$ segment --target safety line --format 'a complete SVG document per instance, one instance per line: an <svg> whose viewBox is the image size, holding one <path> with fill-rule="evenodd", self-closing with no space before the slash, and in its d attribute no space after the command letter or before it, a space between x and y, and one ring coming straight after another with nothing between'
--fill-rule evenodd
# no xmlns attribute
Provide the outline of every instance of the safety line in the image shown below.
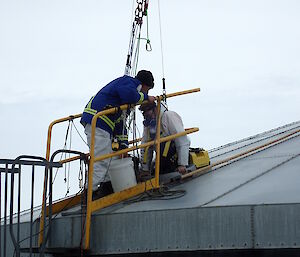
<svg viewBox="0 0 300 257"><path fill-rule="evenodd" d="M300 153L298 153L290 158L278 164L277 164L269 169L260 174L257 175L252 178L251 178L235 187L222 194L207 202L201 205L201 207L205 207L204 206L209 204L217 200L243 186L268 173L279 167L296 158L300 156Z"/></svg>
<svg viewBox="0 0 300 257"><path fill-rule="evenodd" d="M280 138L267 143L257 147L251 149L241 153L217 162L208 166L201 168L181 176L182 179L185 179L194 175L202 175L210 171L213 167L228 163L228 162L239 158L247 155L247 156L252 153L252 154L259 150L264 148L271 147L271 145L278 143L281 143L286 141L293 135L300 132L300 130L297 130L293 132Z"/></svg>
<svg viewBox="0 0 300 257"><path fill-rule="evenodd" d="M160 4L160 0L156 1L158 2L158 7L159 21L160 37L161 54L162 72L162 77L165 78L164 73L164 63L163 48L162 32L161 19Z"/></svg>
<svg viewBox="0 0 300 257"><path fill-rule="evenodd" d="M237 150L241 149L250 145L256 144L257 143L268 139L282 134L286 133L290 131L292 131L298 128L300 128L300 124L299 126L297 126L287 130L279 132L279 133L271 135L267 137L264 137L256 141L241 146L227 151L223 153L221 153L210 158L212 159L226 154L234 151ZM234 144L236 144L252 139L256 138L254 136L253 138L249 138L246 140L240 141L238 141Z"/></svg>
<svg viewBox="0 0 300 257"><path fill-rule="evenodd" d="M78 191L74 196L74 197L70 197L69 199L70 199L65 205L62 210L62 211L70 205L71 203L75 198L75 195L76 196L82 193L82 190ZM32 237L36 237L37 236L43 232L43 230L41 231L39 231L32 235ZM31 236L28 236L19 241L19 243L23 242L31 238L29 237ZM55 216L51 218L54 219L61 213L61 212L58 213L54 215ZM50 224L46 224L44 227L44 229L48 227L49 225ZM37 219L36 220L37 222Z"/></svg>
<svg viewBox="0 0 300 257"><path fill-rule="evenodd" d="M296 124L300 123L300 121L296 121L298 122L292 122L294 123L287 124L283 126L272 129L268 131L266 131L262 133L257 134L253 136L247 137L249 138L244 138L244 139L229 143L222 146L217 147L209 150L209 153L217 151L233 145L247 141L258 137L263 136L267 134L271 133L277 130L280 130L285 128L290 127ZM284 130L286 131L289 131L300 127L300 125L298 125L288 130Z"/></svg>

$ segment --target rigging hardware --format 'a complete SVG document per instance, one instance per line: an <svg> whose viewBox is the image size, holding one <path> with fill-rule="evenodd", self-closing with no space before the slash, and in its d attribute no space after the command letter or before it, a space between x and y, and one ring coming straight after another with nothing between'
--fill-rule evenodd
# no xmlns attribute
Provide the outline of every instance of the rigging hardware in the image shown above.
<svg viewBox="0 0 300 257"><path fill-rule="evenodd" d="M163 93L163 97L162 101L164 104L167 109L166 91L165 75L164 70L164 64L163 47L162 31L161 20L160 4L160 0L158 0L158 8L159 20L160 38L161 53L161 57L162 75Z"/></svg>
<svg viewBox="0 0 300 257"><path fill-rule="evenodd" d="M137 6L135 10L135 16L133 21L130 39L125 69L125 75L135 75L138 58L139 52L141 29L143 22L143 18L148 15L148 6L149 0L136 0ZM148 49L149 47L150 41L151 40L147 39ZM132 61L133 53L135 50L134 58ZM134 68L134 70L131 69Z"/></svg>

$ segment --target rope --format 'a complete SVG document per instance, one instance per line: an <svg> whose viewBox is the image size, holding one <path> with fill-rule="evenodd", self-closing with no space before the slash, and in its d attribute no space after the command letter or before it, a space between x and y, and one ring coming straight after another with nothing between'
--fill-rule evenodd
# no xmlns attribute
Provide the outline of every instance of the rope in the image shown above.
<svg viewBox="0 0 300 257"><path fill-rule="evenodd" d="M162 72L162 76L163 92L163 99L162 99L165 104L167 104L166 95L166 89L165 80L164 63L163 46L162 32L161 19L160 4L160 0L158 0L158 5L159 21L160 38L161 54L161 60Z"/></svg>
<svg viewBox="0 0 300 257"><path fill-rule="evenodd" d="M140 43L141 37L140 39L141 31L141 24L139 27L139 36L137 38L137 43L136 47L135 54L132 66L134 67L132 71L131 70L131 75L133 76L137 75L136 74L138 63L139 55L140 47Z"/></svg>
<svg viewBox="0 0 300 257"><path fill-rule="evenodd" d="M67 141L69 132L70 124L70 120L69 122L66 133L65 138L63 149L65 150L66 149ZM58 171L59 167L58 169L57 167L56 172L53 179L52 183L53 185L55 181L57 176ZM63 153L61 153L60 161L61 161L63 157ZM65 172L65 178L66 176L66 170Z"/></svg>
<svg viewBox="0 0 300 257"><path fill-rule="evenodd" d="M87 141L84 140L84 139L77 128L73 120L72 119L72 123L75 129L79 136L86 145L88 146Z"/></svg>
<svg viewBox="0 0 300 257"><path fill-rule="evenodd" d="M267 135L275 131L277 131L283 129L288 128L299 123L300 123L300 121L296 121L298 122L295 122L279 127L266 131L262 133L256 134L256 135L245 138L244 139L233 142L217 147L210 150L209 151L210 153L234 145L238 143L241 143L249 140L252 139L264 136L265 135ZM292 130L296 128L300 127L300 125L296 125L298 126L289 129L282 132L281 133Z"/></svg>
<svg viewBox="0 0 300 257"><path fill-rule="evenodd" d="M70 188L70 172L71 164L69 161L68 165L67 180L67 189L65 197L66 196L69 194ZM72 130L73 126L71 125L74 123L71 123L70 133L69 142L69 150L71 150L72 144ZM71 153L69 153L69 158L71 157Z"/></svg>
<svg viewBox="0 0 300 257"><path fill-rule="evenodd" d="M137 197L136 198L125 201L123 202L126 204L130 204L143 201L154 200L167 200L176 199L182 197L186 194L186 191L184 190L171 190L166 186L164 185L157 189L153 189L145 192Z"/></svg>
<svg viewBox="0 0 300 257"><path fill-rule="evenodd" d="M138 59L140 42L141 36L140 38L141 29L143 22L143 17L148 15L148 1L150 0L136 0L137 6L135 10L130 38L129 44L129 48L126 61L125 71L125 75L135 75ZM132 56L135 49L135 56L132 64ZM150 42L149 38L148 37L147 41L146 50ZM134 70L131 70L133 66ZM148 31L148 27L147 25L147 29ZM137 37L137 33L139 36ZM137 38L138 39L138 40L136 43Z"/></svg>
<svg viewBox="0 0 300 257"><path fill-rule="evenodd" d="M66 209L64 208L67 208L75 198L78 195L82 193L82 190L80 190L69 200L71 201L68 201L62 209L62 211ZM26 240L30 239L30 236L28 236L19 241L19 243L20 243ZM34 237L38 235L44 231L40 231L36 233L31 236ZM53 216L52 219L54 219L61 213L59 212ZM48 227L49 225L50 224L46 224L44 227L44 229ZM41 205L37 207L36 208L43 206Z"/></svg>
<svg viewBox="0 0 300 257"><path fill-rule="evenodd" d="M300 127L300 126L298 126L287 130L279 132L275 134L265 137L263 137L255 141L249 143L229 150L211 157L211 159L213 159L220 156L230 153L243 148L257 143L271 138L288 132L296 129ZM257 134L257 135L250 138L244 139L246 140L237 141L228 145L228 147L233 145L236 144L241 143L247 141L251 139L254 139L261 136L261 134ZM209 153L216 151L215 149L214 151L210 151ZM222 149L221 147L220 149ZM217 150L219 150L218 148Z"/></svg>
<svg viewBox="0 0 300 257"><path fill-rule="evenodd" d="M257 175L238 185L224 193L216 197L201 205L201 207L202 207L215 201L216 200L217 200L243 186L266 174L283 165L296 158L300 156L300 153L299 153L295 155L294 155L290 158L289 158L265 171L260 174Z"/></svg>
<svg viewBox="0 0 300 257"><path fill-rule="evenodd" d="M164 72L164 63L163 48L162 32L161 19L160 4L160 0L156 1L158 2L158 7L159 21L160 37L161 54L162 72L162 76L163 78L165 77Z"/></svg>

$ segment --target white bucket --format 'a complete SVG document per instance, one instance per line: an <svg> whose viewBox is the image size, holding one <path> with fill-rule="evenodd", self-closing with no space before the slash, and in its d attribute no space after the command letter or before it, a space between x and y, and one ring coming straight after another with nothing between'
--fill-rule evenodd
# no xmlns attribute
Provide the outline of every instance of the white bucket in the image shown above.
<svg viewBox="0 0 300 257"><path fill-rule="evenodd" d="M123 190L134 186L137 184L134 170L134 166L133 162L131 158L123 158L121 159L112 159L109 168L109 173L111 180L112 185L114 192L118 192Z"/></svg>

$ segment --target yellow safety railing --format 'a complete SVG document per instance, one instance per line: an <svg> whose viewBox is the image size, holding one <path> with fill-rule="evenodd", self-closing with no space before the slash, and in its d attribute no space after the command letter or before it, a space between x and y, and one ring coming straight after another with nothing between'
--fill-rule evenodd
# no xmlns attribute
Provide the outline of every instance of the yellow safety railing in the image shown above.
<svg viewBox="0 0 300 257"><path fill-rule="evenodd" d="M163 96L156 97L157 103L157 131L155 140L143 144L137 145L111 153L95 157L94 153L95 141L95 132L97 119L102 115L113 114L118 111L127 109L132 106L127 104L118 107L109 109L99 112L93 117L91 125L91 131L90 160L88 174L87 201L86 220L85 243L84 248L88 250L90 242L90 233L91 217L92 213L103 208L140 194L154 188L159 188L160 145L160 144L191 133L197 132L199 128L190 128L182 132L166 137L160 137L160 103ZM144 182L139 183L135 186L112 194L96 200L92 201L92 181L94 169L94 163L102 160L127 153L134 150L144 148L155 144L156 147L155 177ZM46 159L49 160L50 156L51 141L52 129L55 124L75 119L81 117L82 114L78 114L53 121L49 126L48 131L47 148ZM52 211L53 214L61 211L67 203L69 208L80 202L80 194L72 198L69 198L53 204ZM200 92L200 88L189 90L174 93L166 95L167 98L196 92ZM44 229L44 218L45 213L48 214L48 208L44 209L44 203L43 201L40 223L40 232ZM62 164L79 159L81 156L77 156L60 161ZM41 245L43 238L43 233L39 234L39 245ZM46 180L44 183L44 188L43 197L45 193Z"/></svg>

